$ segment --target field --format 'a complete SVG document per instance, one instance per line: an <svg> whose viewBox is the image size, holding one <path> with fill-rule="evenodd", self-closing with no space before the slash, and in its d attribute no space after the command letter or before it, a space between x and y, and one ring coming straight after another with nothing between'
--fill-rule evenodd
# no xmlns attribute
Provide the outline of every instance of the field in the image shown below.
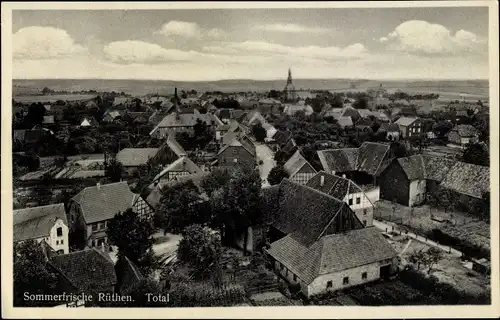
<svg viewBox="0 0 500 320"><path fill-rule="evenodd" d="M68 94L64 95L38 95L40 96L35 95L13 96L13 99L18 102L27 103L36 103L40 102L45 103L50 103L55 102L59 100L68 101L73 101L88 100L93 98L97 95L79 94Z"/></svg>
<svg viewBox="0 0 500 320"><path fill-rule="evenodd" d="M282 90L287 82L285 77L281 80L269 80L265 81L251 80L226 80L206 82L186 82L162 80L114 80L92 79L75 79L13 80L13 91L14 95L32 91L39 92L44 86L56 91L75 91L90 90L123 92L138 96L150 93L172 94L175 87L185 90L196 90L200 92L211 91L234 92L246 92L251 91L262 92L270 90ZM487 80L416 80L412 81L392 80L360 80L338 79L294 79L294 83L297 90L304 89L343 91L364 91L369 88L378 88L381 83L388 91L399 90L417 93L429 93L434 92L442 95L442 99L449 100L459 99L462 93L471 95L471 100L484 99L489 96L489 86ZM356 89L349 89L352 82L357 84Z"/></svg>
<svg viewBox="0 0 500 320"><path fill-rule="evenodd" d="M490 250L490 225L483 221L480 221L477 217L461 212L445 212L426 205L414 208L413 212L407 207L386 201L377 201L374 214L374 218L393 222L413 230L421 234L428 234L434 229L438 229L447 234L470 244Z"/></svg>

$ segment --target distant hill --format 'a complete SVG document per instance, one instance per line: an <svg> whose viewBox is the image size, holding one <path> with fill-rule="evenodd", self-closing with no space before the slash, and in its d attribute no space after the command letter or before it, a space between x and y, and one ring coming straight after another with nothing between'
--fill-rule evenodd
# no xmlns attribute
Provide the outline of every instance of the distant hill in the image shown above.
<svg viewBox="0 0 500 320"><path fill-rule="evenodd" d="M271 90L282 90L287 79L262 81L258 80L226 80L203 82L188 82L161 80L114 80L92 79L45 79L27 80L13 79L13 96L19 96L33 94L46 87L56 91L73 91L90 90L123 92L134 95L144 95L149 93L172 94L175 86L182 90L195 90L199 92L213 91L232 92L240 92L255 91L259 92ZM353 82L356 86L355 90L363 91L367 89L382 86L389 90L399 90L411 92L443 92L458 94L463 93L480 97L488 97L489 85L487 80L409 80L405 81L397 80L391 81L387 80L343 79L295 79L294 84L297 90L303 89L331 90L336 91L349 90Z"/></svg>

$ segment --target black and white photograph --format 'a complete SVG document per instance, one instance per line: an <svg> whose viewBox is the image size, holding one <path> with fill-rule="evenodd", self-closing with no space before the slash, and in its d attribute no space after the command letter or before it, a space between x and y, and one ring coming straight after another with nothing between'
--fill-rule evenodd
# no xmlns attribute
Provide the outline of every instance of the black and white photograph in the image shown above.
<svg viewBox="0 0 500 320"><path fill-rule="evenodd" d="M498 315L498 109L498 15L498 3L489 1L397 2L360 2L288 3L156 3L80 3L24 4L2 3L2 70L2 125L2 249L2 279L12 279L11 286L2 285L2 305L13 311L27 309L33 317L38 310L60 311L67 319L91 309L144 318L151 310L165 318L175 308L177 317L187 317L190 308L210 308L222 318L229 306L234 318L249 316L261 307L294 316L295 310L306 317L345 310L366 312L365 317L375 317L387 307L442 307L459 317L462 308L484 307L485 315ZM126 308L148 308L148 312L129 313Z"/></svg>

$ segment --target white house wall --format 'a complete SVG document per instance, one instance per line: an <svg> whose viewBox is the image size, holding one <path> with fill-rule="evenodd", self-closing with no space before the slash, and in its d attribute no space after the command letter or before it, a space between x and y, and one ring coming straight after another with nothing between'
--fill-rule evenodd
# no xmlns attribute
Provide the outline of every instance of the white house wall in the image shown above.
<svg viewBox="0 0 500 320"><path fill-rule="evenodd" d="M69 228L64 223L61 219L58 219L50 231L50 237L49 244L56 252L60 250L63 250L64 254L70 253L69 252ZM57 235L57 231L58 227L62 229L62 234L59 238Z"/></svg>
<svg viewBox="0 0 500 320"><path fill-rule="evenodd" d="M421 203L424 202L425 198L426 190L426 180L415 180L410 183L409 194L409 202L408 204L410 207Z"/></svg>
<svg viewBox="0 0 500 320"><path fill-rule="evenodd" d="M363 222L367 226L373 226L373 205L363 191L358 193L354 193L346 195L346 196L343 200L345 203L349 204L349 200L352 199L352 205L349 206L355 213L359 220ZM359 197L361 203L357 204L356 201Z"/></svg>
<svg viewBox="0 0 500 320"><path fill-rule="evenodd" d="M380 267L391 264L391 261L382 261L342 271L335 273L318 276L312 283L307 286L307 297L328 291L335 291L370 282L380 278ZM349 278L349 284L343 284L344 276ZM327 285L328 281L332 281L332 287L327 289ZM367 279L362 279L362 275L365 271L367 274Z"/></svg>

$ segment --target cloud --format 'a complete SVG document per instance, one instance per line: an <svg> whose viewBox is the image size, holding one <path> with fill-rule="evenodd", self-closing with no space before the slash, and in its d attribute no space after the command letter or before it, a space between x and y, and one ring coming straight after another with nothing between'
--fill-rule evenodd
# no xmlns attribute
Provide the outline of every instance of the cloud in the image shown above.
<svg viewBox="0 0 500 320"><path fill-rule="evenodd" d="M411 20L403 23L396 27L387 37L381 37L381 42L386 42L391 50L397 50L409 53L436 54L471 52L480 52L485 50L486 40L481 38L473 33L465 30L459 30L454 34L448 29L442 25L436 24L432 24L428 22L419 20ZM384 38L388 41L382 41Z"/></svg>
<svg viewBox="0 0 500 320"><path fill-rule="evenodd" d="M168 37L171 36L176 36L188 38L198 38L207 37L216 38L220 38L225 37L226 33L223 29L215 28L206 30L200 27L197 23L173 20L162 25L162 27L154 34L160 34Z"/></svg>
<svg viewBox="0 0 500 320"><path fill-rule="evenodd" d="M114 62L123 64L140 63L147 63L151 64L158 63L166 63L174 61L186 61L193 60L197 54L193 51L185 51L174 49L166 49L156 44L141 41L131 40L124 41L118 41L107 44L103 49L104 54L106 58Z"/></svg>
<svg viewBox="0 0 500 320"><path fill-rule="evenodd" d="M383 43L388 41L389 39L386 37L382 37L378 40Z"/></svg>
<svg viewBox="0 0 500 320"><path fill-rule="evenodd" d="M272 32L297 33L323 33L332 32L332 30L325 28L310 27L298 24L294 24L290 23L286 24L280 24L279 23L275 24L257 25L252 29L256 30Z"/></svg>
<svg viewBox="0 0 500 320"><path fill-rule="evenodd" d="M203 47L203 51L207 52L234 55L271 55L285 57L306 58L326 60L353 59L359 58L367 54L367 50L362 44L358 43L343 47L327 47L311 46L293 47L261 41L246 41L244 42L231 42L216 46L207 46Z"/></svg>
<svg viewBox="0 0 500 320"><path fill-rule="evenodd" d="M74 40L65 30L52 27L31 26L20 29L15 33L13 35L13 57L19 59L45 59L66 57L84 53L87 51L83 46L76 44Z"/></svg>

